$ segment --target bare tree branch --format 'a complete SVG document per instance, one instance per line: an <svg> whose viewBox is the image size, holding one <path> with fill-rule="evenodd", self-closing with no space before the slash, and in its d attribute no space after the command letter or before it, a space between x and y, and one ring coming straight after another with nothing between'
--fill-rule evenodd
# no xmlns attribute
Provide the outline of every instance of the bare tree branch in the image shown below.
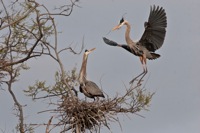
<svg viewBox="0 0 200 133"><path fill-rule="evenodd" d="M49 128L49 127L51 124L53 117L53 115L49 120L47 125L46 128L46 132L44 133L50 133Z"/></svg>
<svg viewBox="0 0 200 133"><path fill-rule="evenodd" d="M28 10L26 14L24 14L24 16L22 16L16 20L10 23L10 22L7 25L5 25L6 26L0 27L0 30L4 29L4 28L8 27L21 21L21 20L25 19L32 12L36 9L37 6L35 5L36 6L29 10L29 11ZM3 4L3 0L1 0L2 5L4 5L4 9L5 9L5 5ZM9 16L6 16L9 17ZM7 15L8 15L8 14ZM9 20L9 19L8 20Z"/></svg>

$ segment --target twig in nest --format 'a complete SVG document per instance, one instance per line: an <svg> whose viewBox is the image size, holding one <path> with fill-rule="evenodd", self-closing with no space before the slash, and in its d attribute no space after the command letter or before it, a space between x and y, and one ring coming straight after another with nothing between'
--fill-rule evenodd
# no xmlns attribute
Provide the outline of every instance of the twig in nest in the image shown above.
<svg viewBox="0 0 200 133"><path fill-rule="evenodd" d="M129 113L136 114L140 111L146 109L146 107L149 103L153 94L144 94L144 91L139 88L139 86L135 86L137 87L132 87L129 89L127 89L126 93L122 96L121 97L117 96L112 99L108 99L99 101L89 102L83 101L78 99L74 100L70 97L64 97L61 102L60 100L59 106L56 112L59 114L58 117L60 119L59 124L64 126L63 132L65 132L69 130L73 131L77 131L84 132L88 130L91 132L96 132L100 129L101 125L107 127L110 131L109 123L107 122L112 121L114 121L120 123L119 119L117 119L117 115L120 113L124 113L125 114Z"/></svg>

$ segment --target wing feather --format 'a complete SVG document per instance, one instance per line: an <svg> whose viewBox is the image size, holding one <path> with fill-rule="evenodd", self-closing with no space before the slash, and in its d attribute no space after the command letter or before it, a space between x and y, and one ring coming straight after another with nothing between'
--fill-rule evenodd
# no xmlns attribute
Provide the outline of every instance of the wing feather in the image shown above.
<svg viewBox="0 0 200 133"><path fill-rule="evenodd" d="M145 30L141 38L138 43L138 45L141 45L145 47L150 51L153 52L158 49L162 46L165 38L166 32L167 23L167 19L165 11L162 7L157 6L156 8L155 4L153 7L151 5L150 12L149 18L147 23L146 21L144 25L145 26Z"/></svg>
<svg viewBox="0 0 200 133"><path fill-rule="evenodd" d="M103 93L96 84L97 83L95 83L91 81L86 81L85 85L86 89L86 90L90 95L95 96L99 96L104 97Z"/></svg>

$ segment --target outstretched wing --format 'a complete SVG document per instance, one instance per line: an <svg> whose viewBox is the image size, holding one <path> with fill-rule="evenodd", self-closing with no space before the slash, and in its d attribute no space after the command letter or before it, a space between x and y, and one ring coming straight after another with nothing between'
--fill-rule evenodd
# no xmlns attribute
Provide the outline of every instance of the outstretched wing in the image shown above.
<svg viewBox="0 0 200 133"><path fill-rule="evenodd" d="M118 46L123 48L131 53L132 53L132 52L129 46L124 44L121 45L116 42L113 41L108 39L105 37L103 37L104 42L109 45L112 46Z"/></svg>
<svg viewBox="0 0 200 133"><path fill-rule="evenodd" d="M144 24L145 30L141 38L138 43L138 45L141 45L145 47L150 51L153 52L161 47L164 41L165 36L166 32L167 23L167 19L165 11L162 7L157 6L156 8L155 4L152 8L151 6L148 22L145 22Z"/></svg>

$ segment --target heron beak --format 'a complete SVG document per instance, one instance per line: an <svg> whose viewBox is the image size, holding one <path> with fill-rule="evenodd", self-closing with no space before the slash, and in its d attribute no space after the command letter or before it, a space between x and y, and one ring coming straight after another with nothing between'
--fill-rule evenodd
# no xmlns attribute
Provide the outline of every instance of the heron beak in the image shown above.
<svg viewBox="0 0 200 133"><path fill-rule="evenodd" d="M113 31L118 29L122 26L118 25L116 26L111 30Z"/></svg>
<svg viewBox="0 0 200 133"><path fill-rule="evenodd" d="M88 51L91 52L95 50L97 48L93 48Z"/></svg>

